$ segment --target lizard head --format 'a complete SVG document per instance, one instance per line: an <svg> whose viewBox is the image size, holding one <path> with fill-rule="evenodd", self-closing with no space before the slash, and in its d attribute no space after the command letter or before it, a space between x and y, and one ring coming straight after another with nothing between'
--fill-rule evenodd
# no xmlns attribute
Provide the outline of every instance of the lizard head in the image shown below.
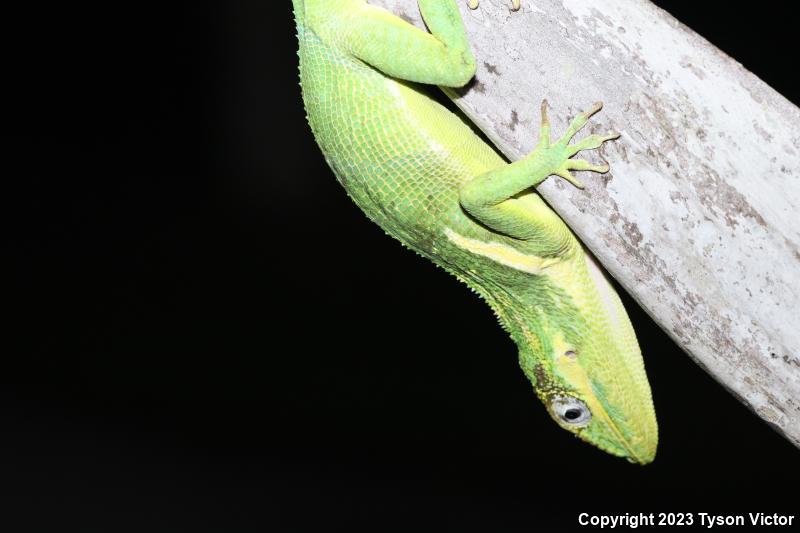
<svg viewBox="0 0 800 533"><path fill-rule="evenodd" d="M650 390L639 347L630 322L619 298L597 266L588 258L586 275L594 288L564 299L546 313L529 322L524 342L519 343L521 364L551 416L559 426L605 451L634 463L647 464L655 458L658 431Z"/></svg>

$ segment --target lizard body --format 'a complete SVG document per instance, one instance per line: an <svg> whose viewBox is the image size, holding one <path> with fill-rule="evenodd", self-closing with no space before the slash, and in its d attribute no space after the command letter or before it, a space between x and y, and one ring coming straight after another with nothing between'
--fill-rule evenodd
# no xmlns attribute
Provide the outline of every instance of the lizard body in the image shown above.
<svg viewBox="0 0 800 533"><path fill-rule="evenodd" d="M458 117L426 94L418 84L461 87L474 76L475 65L455 0L418 0L430 34L363 0L293 0L299 43L300 72L303 97L312 131L330 167L355 203L387 233L456 276L485 299L517 345L521 367L556 423L609 453L640 463L651 462L656 452L657 430L650 390L636 338L622 304L607 279L568 228L532 188L553 173L579 185L568 170L609 170L571 157L581 150L595 148L619 135L591 136L570 146L569 141L600 106L578 116L562 139L552 142L544 102L542 133L536 150L524 159L509 165Z"/></svg>

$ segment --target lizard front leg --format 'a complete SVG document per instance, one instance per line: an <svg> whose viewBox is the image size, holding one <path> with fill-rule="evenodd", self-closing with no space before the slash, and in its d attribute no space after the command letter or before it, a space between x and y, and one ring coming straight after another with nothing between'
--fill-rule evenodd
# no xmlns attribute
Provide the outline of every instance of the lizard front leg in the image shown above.
<svg viewBox="0 0 800 533"><path fill-rule="evenodd" d="M555 143L551 144L550 125L547 115L547 102L543 100L541 108L542 120L539 141L533 152L521 160L485 173L463 183L459 191L460 203L467 212L492 230L521 240L534 241L542 247L542 256L552 256L563 252L571 239L571 234L561 220L540 199L520 198L521 194L540 183L553 174L560 176L579 188L583 188L582 184L573 177L569 170L587 170L602 173L609 171L608 165L597 166L581 159L571 159L573 155L583 150L599 148L604 142L620 137L618 133L611 133L604 136L592 135L575 144L569 145L570 141L585 125L593 114L601 109L602 103L597 103L589 110L575 117L564 136Z"/></svg>
<svg viewBox="0 0 800 533"><path fill-rule="evenodd" d="M426 25L431 33L420 30L402 19L383 9L364 2L353 16L346 17L336 26L343 36L345 48L354 56L391 77L420 83L450 87L462 87L475 75L476 63L455 0L418 0L419 8Z"/></svg>

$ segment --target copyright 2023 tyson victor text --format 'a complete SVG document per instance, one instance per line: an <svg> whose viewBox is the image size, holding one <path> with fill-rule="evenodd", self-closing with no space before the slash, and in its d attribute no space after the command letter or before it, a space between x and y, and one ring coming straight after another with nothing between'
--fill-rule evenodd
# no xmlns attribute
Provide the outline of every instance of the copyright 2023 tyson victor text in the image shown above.
<svg viewBox="0 0 800 533"><path fill-rule="evenodd" d="M592 514L584 512L578 515L578 523L582 526L586 526L607 529L623 528L634 529L644 526L670 526L674 527L687 526L700 526L710 529L722 526L792 526L797 524L795 515L757 512L742 514L716 514L703 512L691 513L629 513L614 515Z"/></svg>

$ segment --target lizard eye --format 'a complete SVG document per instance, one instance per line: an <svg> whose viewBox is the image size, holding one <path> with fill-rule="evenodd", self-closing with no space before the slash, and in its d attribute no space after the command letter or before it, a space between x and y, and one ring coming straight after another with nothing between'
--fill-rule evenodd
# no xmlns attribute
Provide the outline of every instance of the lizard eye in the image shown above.
<svg viewBox="0 0 800 533"><path fill-rule="evenodd" d="M560 396L553 399L551 403L551 408L553 412L560 421L565 424L572 427L584 427L589 423L592 417L591 413L586 404L582 401L572 397L564 396Z"/></svg>

